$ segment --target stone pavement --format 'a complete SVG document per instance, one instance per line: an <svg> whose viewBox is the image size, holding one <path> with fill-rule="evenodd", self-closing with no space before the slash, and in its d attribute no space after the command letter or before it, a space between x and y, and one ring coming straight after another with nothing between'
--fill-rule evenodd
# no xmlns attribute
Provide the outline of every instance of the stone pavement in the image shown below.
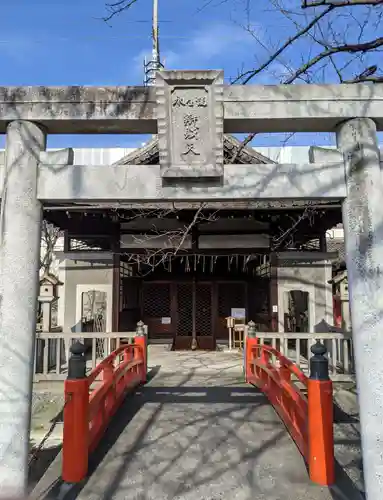
<svg viewBox="0 0 383 500"><path fill-rule="evenodd" d="M255 389L243 383L242 356L236 353L224 352L167 352L163 346L150 346L149 361L152 377L147 385L134 395L127 398L105 436L102 444L90 465L90 476L80 490L70 492L65 498L84 500L112 499L121 500L216 500L220 499L235 500L355 500L361 498L356 489L344 482L344 474L340 474L341 483L332 489L321 488L310 483L303 460L280 420L263 395ZM58 498L53 496L37 498Z"/></svg>

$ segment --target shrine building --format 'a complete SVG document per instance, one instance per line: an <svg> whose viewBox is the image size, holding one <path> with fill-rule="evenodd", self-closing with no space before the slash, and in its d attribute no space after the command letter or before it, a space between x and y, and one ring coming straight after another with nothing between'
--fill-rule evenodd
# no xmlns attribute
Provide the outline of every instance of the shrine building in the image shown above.
<svg viewBox="0 0 383 500"><path fill-rule="evenodd" d="M300 200L250 201L246 200L190 202L183 200L179 202L160 201L155 208L137 204L116 204L115 208L74 203L67 206L45 206L45 218L64 231L64 251L59 253L59 279L63 284L59 290L58 323L66 332L132 332L140 319L147 325L150 343L166 343L174 349L190 348L211 349L228 343L227 316L243 322L254 321L259 332L313 332L316 324L323 322L333 325L332 264L338 255L326 249L326 232L341 221L340 202L318 201L309 206ZM155 135L148 144L127 154L122 150L74 149L75 162L91 164L113 163L119 165L159 165L158 139ZM225 135L223 145L224 163L271 165L278 162L251 148L242 146L232 135Z"/></svg>

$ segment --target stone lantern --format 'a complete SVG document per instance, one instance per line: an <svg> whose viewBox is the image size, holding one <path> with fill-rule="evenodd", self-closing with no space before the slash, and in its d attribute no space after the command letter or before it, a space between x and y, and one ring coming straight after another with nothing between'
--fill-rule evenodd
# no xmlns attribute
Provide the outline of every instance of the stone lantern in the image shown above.
<svg viewBox="0 0 383 500"><path fill-rule="evenodd" d="M330 282L334 287L334 296L337 297L340 302L341 308L342 325L341 326L343 330L348 331L351 329L350 309L349 302L348 277L347 270L339 271Z"/></svg>
<svg viewBox="0 0 383 500"><path fill-rule="evenodd" d="M59 297L58 292L58 287L63 284L54 275L46 274L40 279L40 288L39 293L38 300L41 305L42 317L41 327L43 332L50 332L52 325L52 308L53 304L57 301Z"/></svg>

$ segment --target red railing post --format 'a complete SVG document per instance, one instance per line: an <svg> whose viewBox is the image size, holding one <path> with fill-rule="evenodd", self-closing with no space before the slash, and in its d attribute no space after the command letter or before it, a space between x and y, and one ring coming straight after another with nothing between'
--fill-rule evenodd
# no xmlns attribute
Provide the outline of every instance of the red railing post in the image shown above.
<svg viewBox="0 0 383 500"><path fill-rule="evenodd" d="M285 391L285 386L284 388L281 384L280 391L280 396L279 394L280 403L282 406L284 410L288 411L289 407L289 400L290 400L289 396ZM283 381L287 383L291 383L291 374L290 369L283 365L279 367L279 373L281 381Z"/></svg>
<svg viewBox="0 0 383 500"><path fill-rule="evenodd" d="M291 380L291 373L289 369L285 366L281 366L279 369L279 371L281 379L287 382L290 382Z"/></svg>
<svg viewBox="0 0 383 500"><path fill-rule="evenodd" d="M313 355L310 361L310 377L308 381L308 463L310 479L314 482L323 486L327 486L332 485L335 481L334 446L333 419L333 397L332 382L329 377L328 361L325 355L327 351L326 347L318 341L311 349Z"/></svg>
<svg viewBox="0 0 383 500"><path fill-rule="evenodd" d="M252 364L255 358L254 353L254 348L258 345L258 340L256 337L255 325L249 323L249 327L247 333L245 341L245 356L244 354L245 362L245 382L251 382L251 378L253 377L253 369Z"/></svg>
<svg viewBox="0 0 383 500"><path fill-rule="evenodd" d="M134 340L135 345L140 346L139 349L135 349L134 355L136 359L141 359L142 363L140 371L141 377L141 382L146 384L147 378L147 336L145 333L144 325L142 321L137 323L136 336Z"/></svg>
<svg viewBox="0 0 383 500"><path fill-rule="evenodd" d="M105 405L104 409L106 413L105 418L109 418L109 414L113 411L114 406L117 395L119 392L120 387L115 387L113 383L114 375L114 368L113 361L111 360L105 364L102 373L102 379L106 384L110 384L111 389L108 393L106 397Z"/></svg>
<svg viewBox="0 0 383 500"><path fill-rule="evenodd" d="M271 357L271 353L265 349L260 348L262 349L261 350L260 357L263 364L265 366L269 365Z"/></svg>
<svg viewBox="0 0 383 500"><path fill-rule="evenodd" d="M86 375L85 346L78 341L70 347L71 354L68 364L68 376L64 386L65 398L65 405L63 415L63 423L62 470L62 478L65 483L77 483L81 481L86 477L88 470L89 426L89 385Z"/></svg>

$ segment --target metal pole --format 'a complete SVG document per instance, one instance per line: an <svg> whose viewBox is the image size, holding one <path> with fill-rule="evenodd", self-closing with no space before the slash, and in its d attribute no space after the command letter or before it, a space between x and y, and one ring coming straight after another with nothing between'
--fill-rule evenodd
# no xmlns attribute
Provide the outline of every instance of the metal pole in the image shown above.
<svg viewBox="0 0 383 500"><path fill-rule="evenodd" d="M153 6L152 29L152 54L151 59L147 62L145 57L144 65L145 75L145 85L155 85L156 81L156 72L161 69L162 65L160 61L159 33L158 18L158 0L153 0Z"/></svg>
<svg viewBox="0 0 383 500"><path fill-rule="evenodd" d="M156 70L160 69L159 68L160 58L159 38L158 15L158 0L153 0L153 25L152 29L153 51L153 59L156 63Z"/></svg>

